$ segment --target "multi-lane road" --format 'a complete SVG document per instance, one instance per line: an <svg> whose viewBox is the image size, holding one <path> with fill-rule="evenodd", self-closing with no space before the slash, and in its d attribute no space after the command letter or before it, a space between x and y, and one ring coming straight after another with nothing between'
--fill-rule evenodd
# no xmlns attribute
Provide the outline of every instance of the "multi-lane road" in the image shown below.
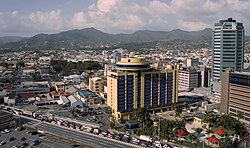
<svg viewBox="0 0 250 148"><path fill-rule="evenodd" d="M87 145L91 147L97 147L104 148L102 147L122 148L127 147L125 148L139 147L139 146L132 144L123 142L116 140L103 137L89 133L88 133L81 131L60 126L59 125L55 125L50 123L42 122L38 120L31 118L22 116L18 116L21 117L21 121L24 120L26 120L27 124L45 132L56 136L64 138L68 140L75 141L78 143L83 143L81 144Z"/></svg>

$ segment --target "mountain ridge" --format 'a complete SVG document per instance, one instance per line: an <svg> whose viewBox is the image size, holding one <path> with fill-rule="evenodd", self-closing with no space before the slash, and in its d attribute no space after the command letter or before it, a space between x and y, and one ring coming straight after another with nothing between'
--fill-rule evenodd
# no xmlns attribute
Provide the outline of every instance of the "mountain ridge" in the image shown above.
<svg viewBox="0 0 250 148"><path fill-rule="evenodd" d="M63 48L70 49L79 49L87 47L97 47L102 44L103 45L107 44L111 45L123 43L132 43L130 42L140 43L158 41L171 41L175 40L194 41L201 41L212 42L212 29L208 28L198 31L186 31L177 29L170 31L161 31L143 30L139 30L133 33L128 34L122 33L114 34L106 33L91 27L92 28L77 29L69 30L57 33L51 34L47 34L41 33L31 37L22 39L16 42L7 43L0 45L0 49L26 50L47 49L59 49Z"/></svg>

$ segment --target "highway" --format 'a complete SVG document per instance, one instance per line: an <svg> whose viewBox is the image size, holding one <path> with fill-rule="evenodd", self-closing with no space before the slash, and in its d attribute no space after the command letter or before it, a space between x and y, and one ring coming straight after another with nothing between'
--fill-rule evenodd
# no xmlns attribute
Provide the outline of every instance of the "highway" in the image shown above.
<svg viewBox="0 0 250 148"><path fill-rule="evenodd" d="M104 137L103 137L89 133L84 132L73 129L68 128L59 126L60 125L55 125L50 123L42 122L38 120L31 118L19 115L14 115L22 118L21 119L21 120L25 120L26 122L28 121L27 125L32 126L38 129L38 130L42 130L46 132L44 133L48 133L59 137L65 138L68 140L75 141L79 143L93 147L103 148L103 147L122 148L127 147L125 148L140 147L138 146L133 144L127 143L112 139Z"/></svg>
<svg viewBox="0 0 250 148"><path fill-rule="evenodd" d="M61 136L73 140L71 141L75 141L86 144L87 145L95 147L107 147L118 148L122 148L127 147L125 148L133 147L126 144L120 143L118 140L117 142L107 138L103 138L95 135L82 132L69 129L62 127L55 126L44 123L42 123L35 126L35 127L40 130L43 130L51 134L53 134Z"/></svg>

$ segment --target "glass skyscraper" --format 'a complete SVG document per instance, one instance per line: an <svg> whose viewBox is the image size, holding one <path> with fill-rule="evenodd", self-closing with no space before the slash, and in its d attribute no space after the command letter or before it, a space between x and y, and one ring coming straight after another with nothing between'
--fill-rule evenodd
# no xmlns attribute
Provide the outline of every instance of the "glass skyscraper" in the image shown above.
<svg viewBox="0 0 250 148"><path fill-rule="evenodd" d="M218 80L218 82L221 78L222 72L227 68L231 68L235 70L236 71L242 71L243 69L244 53L244 49L245 33L243 23L237 22L231 18L229 18L225 20L220 20L219 22L214 24L213 39L213 45L212 70L212 79L214 80Z"/></svg>

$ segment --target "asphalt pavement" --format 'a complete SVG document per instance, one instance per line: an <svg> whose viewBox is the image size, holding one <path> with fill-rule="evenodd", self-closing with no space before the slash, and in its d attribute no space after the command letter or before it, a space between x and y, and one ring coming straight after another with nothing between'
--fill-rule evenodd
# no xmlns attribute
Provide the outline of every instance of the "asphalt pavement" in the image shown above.
<svg viewBox="0 0 250 148"><path fill-rule="evenodd" d="M38 145L34 146L32 146L34 148L70 148L75 143L68 142L48 136L44 135L46 136L39 137L38 135L27 134L27 130L17 131L13 130L9 133L1 134L0 139L0 141L4 141L7 143L1 146L0 147L1 148L11 148L14 146L20 146L24 143L28 143L27 147L31 147L31 146L32 142L36 140L39 140L40 142ZM15 138L15 140L11 141L10 140L11 136ZM24 137L25 137L25 140L23 141L20 140Z"/></svg>
<svg viewBox="0 0 250 148"><path fill-rule="evenodd" d="M37 129L42 130L54 135L63 137L68 139L69 140L76 141L80 143L83 143L92 147L118 148L130 148L134 147L127 144L125 144L119 141L113 140L103 137L95 136L95 135L82 132L75 131L67 128L56 126L51 125L46 123L42 123L35 126Z"/></svg>
<svg viewBox="0 0 250 148"><path fill-rule="evenodd" d="M22 116L18 116L21 118L19 120L23 123L22 121L24 120L25 121L27 125L32 126L49 134L54 136L59 137L68 141L79 143L85 145L92 147L99 147L104 148L102 147L109 148L126 148L139 147L137 146L132 144L126 143L116 140L91 134L92 133L88 133L73 129L56 125L50 123L42 122L38 120L31 118Z"/></svg>

